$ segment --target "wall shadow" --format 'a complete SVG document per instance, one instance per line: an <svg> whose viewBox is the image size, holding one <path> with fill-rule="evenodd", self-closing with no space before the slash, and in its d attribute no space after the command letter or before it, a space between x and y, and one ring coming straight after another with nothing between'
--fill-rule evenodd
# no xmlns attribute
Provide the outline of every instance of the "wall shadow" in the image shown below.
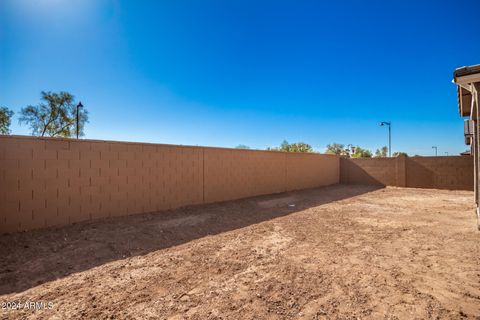
<svg viewBox="0 0 480 320"><path fill-rule="evenodd" d="M430 169L426 167L414 158L407 158L406 165L406 179L408 187L419 188L435 188L435 183L434 172Z"/></svg>
<svg viewBox="0 0 480 320"><path fill-rule="evenodd" d="M402 159L396 158L367 158L359 159L341 158L340 165L340 179L341 183L350 184L359 184L389 186L395 186L415 188L457 190L462 190L473 191L474 187L473 175L474 177L473 160L467 157L450 156L450 157L443 156L441 157L406 157Z"/></svg>
<svg viewBox="0 0 480 320"><path fill-rule="evenodd" d="M367 193L381 188L381 186L369 186L363 185L351 186L339 184L333 186L262 196L227 202L194 206L163 212L133 215L86 222L60 227L52 227L45 229L4 235L0 235L0 244L3 254L0 263L0 294L18 293L41 284L98 266L113 261L141 255L175 246L210 235L214 235L288 215L295 212ZM287 205L293 202L295 207Z"/></svg>
<svg viewBox="0 0 480 320"><path fill-rule="evenodd" d="M387 184L373 177L372 175L359 165L350 159L348 158L340 158L340 182L344 184L367 185L385 187Z"/></svg>
<svg viewBox="0 0 480 320"><path fill-rule="evenodd" d="M406 159L406 179L408 187L419 188L454 190L474 191L474 179L473 158L467 157L450 157L411 157ZM445 158L447 162L449 158L458 159L455 164L450 163L447 167L438 167L434 165L432 159L437 159ZM470 161L471 161L471 168L464 165ZM472 174L465 174L466 171Z"/></svg>

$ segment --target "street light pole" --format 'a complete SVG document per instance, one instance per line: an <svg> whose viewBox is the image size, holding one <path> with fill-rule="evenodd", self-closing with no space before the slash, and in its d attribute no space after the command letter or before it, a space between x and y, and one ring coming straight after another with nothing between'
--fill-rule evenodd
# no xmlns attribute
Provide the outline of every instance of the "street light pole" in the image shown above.
<svg viewBox="0 0 480 320"><path fill-rule="evenodd" d="M435 149L435 156L438 156L438 147L436 146L432 146L433 149Z"/></svg>
<svg viewBox="0 0 480 320"><path fill-rule="evenodd" d="M381 122L380 125L382 126L386 125L388 126L389 142L389 148L388 146L389 153L389 157L391 157L391 122Z"/></svg>
<svg viewBox="0 0 480 320"><path fill-rule="evenodd" d="M81 102L80 101L76 108L76 137L78 140L79 136L79 108L82 108L83 106Z"/></svg>

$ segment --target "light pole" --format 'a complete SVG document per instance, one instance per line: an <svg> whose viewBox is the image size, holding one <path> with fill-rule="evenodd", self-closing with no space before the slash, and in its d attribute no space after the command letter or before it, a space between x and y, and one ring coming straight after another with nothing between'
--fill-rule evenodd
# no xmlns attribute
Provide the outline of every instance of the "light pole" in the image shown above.
<svg viewBox="0 0 480 320"><path fill-rule="evenodd" d="M79 136L79 108L83 108L83 106L81 102L80 101L76 108L76 137L78 140Z"/></svg>
<svg viewBox="0 0 480 320"><path fill-rule="evenodd" d="M436 146L432 146L433 149L435 149L435 156L438 156L438 147Z"/></svg>
<svg viewBox="0 0 480 320"><path fill-rule="evenodd" d="M384 126L387 125L388 127L389 141L389 145L388 149L389 153L389 157L391 157L391 122L382 122L381 121L380 126Z"/></svg>

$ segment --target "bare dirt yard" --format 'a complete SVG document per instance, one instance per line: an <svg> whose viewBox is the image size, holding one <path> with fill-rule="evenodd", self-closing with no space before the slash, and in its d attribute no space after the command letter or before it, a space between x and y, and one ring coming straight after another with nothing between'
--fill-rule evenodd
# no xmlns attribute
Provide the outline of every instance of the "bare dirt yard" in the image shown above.
<svg viewBox="0 0 480 320"><path fill-rule="evenodd" d="M0 318L105 319L370 319L480 319L480 232L476 231L472 192L338 185L329 187L175 210L154 214L138 215L31 232L0 236L2 255L0 262ZM44 302L47 308L43 310L33 310L22 305L20 310L5 308L8 302Z"/></svg>

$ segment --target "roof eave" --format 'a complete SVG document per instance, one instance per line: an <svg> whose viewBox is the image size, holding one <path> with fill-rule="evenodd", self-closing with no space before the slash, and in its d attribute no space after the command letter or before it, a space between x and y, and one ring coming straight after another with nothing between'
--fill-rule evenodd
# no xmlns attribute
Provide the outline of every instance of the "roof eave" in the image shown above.
<svg viewBox="0 0 480 320"><path fill-rule="evenodd" d="M458 100L459 112L462 117L471 117L471 109L472 97L471 92L473 91L472 86L473 83L480 83L480 70L478 65L473 68L467 70L471 72L465 72L465 68L461 68L463 72L461 76L457 76L458 68L454 74L454 78L453 83L459 86L457 87Z"/></svg>
<svg viewBox="0 0 480 320"><path fill-rule="evenodd" d="M471 91L471 87L470 87L472 83L480 82L480 73L474 73L476 74L471 74L458 77L455 77L453 81L456 84L470 91Z"/></svg>

